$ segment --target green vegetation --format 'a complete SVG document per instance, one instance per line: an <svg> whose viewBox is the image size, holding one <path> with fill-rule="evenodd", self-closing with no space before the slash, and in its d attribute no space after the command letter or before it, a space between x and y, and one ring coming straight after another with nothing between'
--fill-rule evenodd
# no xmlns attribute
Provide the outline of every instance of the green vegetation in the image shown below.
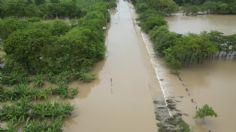
<svg viewBox="0 0 236 132"><path fill-rule="evenodd" d="M15 132L18 129L24 129L24 131L31 130L36 130L36 128L43 127L43 129L51 129L55 132L61 129L62 123L63 120L71 115L73 108L70 104L66 104L50 102L34 104L30 103L30 101L26 99L21 99L21 100L16 103L17 104L7 105L3 105L0 109L0 121L3 122L10 122L8 123L13 125L12 126L7 128L1 128L10 131L12 128ZM46 124L48 125L43 126L41 125Z"/></svg>
<svg viewBox="0 0 236 132"><path fill-rule="evenodd" d="M43 20L21 19L12 17L3 19L0 20L0 36L3 40L3 44L4 52L6 53L5 66L2 70L2 74L1 83L9 85L19 83L28 79L28 76L40 74L45 76L44 79L54 83L68 83L74 80L83 80L88 81L93 79L93 76L88 73L91 68L95 63L103 58L105 53L104 38L105 31L101 28L106 25L109 20L109 14L107 10L110 5L103 2L99 2L89 6L85 15L78 20L66 22L65 20Z"/></svg>
<svg viewBox="0 0 236 132"><path fill-rule="evenodd" d="M1 0L0 3L0 17L16 16L17 17L35 17L54 18L58 17L61 18L70 18L79 17L82 15L82 11L78 8L76 0Z"/></svg>
<svg viewBox="0 0 236 132"><path fill-rule="evenodd" d="M206 104L201 108L199 108L196 112L196 114L194 118L198 118L203 119L207 117L217 117L217 113L213 110L213 108Z"/></svg>
<svg viewBox="0 0 236 132"><path fill-rule="evenodd" d="M164 57L167 63L175 73L176 71L181 68L196 64L200 64L204 62L212 59L218 52L223 51L228 52L236 50L236 39L235 35L224 36L222 33L214 31L209 33L205 32L199 34L191 34L183 35L172 32L171 33L168 29L167 23L164 18L164 15L168 15L170 13L165 10L159 9L153 6L153 1L149 0L137 0L134 2L136 8L139 15L138 21L143 31L149 34L151 40L152 40L154 48L157 54ZM172 4L164 6L167 8L172 6ZM156 4L162 7L162 2ZM159 1L154 1L157 2Z"/></svg>
<svg viewBox="0 0 236 132"><path fill-rule="evenodd" d="M132 0L132 1L136 6L138 10L137 11L139 12L144 11L151 8L152 9L153 9L163 14L166 14L167 15L174 12L178 10L178 7L176 3L172 0Z"/></svg>
<svg viewBox="0 0 236 132"><path fill-rule="evenodd" d="M32 100L30 101L37 100L45 100L49 99L50 96L59 96L63 98L73 98L78 93L77 89L69 88L67 86L61 85L53 88L49 88L35 87L31 88L25 84L20 84L18 85L17 85L12 88L1 88L0 91L0 102L11 101L16 101L22 98L26 98Z"/></svg>
<svg viewBox="0 0 236 132"><path fill-rule="evenodd" d="M110 20L108 9L116 6L116 0L24 0L1 0L0 3L0 104L0 131L19 131L31 132L44 131L57 132L62 131L62 127L64 120L72 114L74 107L62 100L65 99L71 99L78 94L78 88L69 88L67 84L75 80L82 81L91 81L95 77L89 73L94 64L104 58L105 50L104 40L106 31L102 29L104 28ZM55 98L61 102L53 101ZM51 87L46 84L53 84ZM7 124L6 126L1 124Z"/></svg>
<svg viewBox="0 0 236 132"><path fill-rule="evenodd" d="M5 51L4 53L3 46L1 45L1 41L0 44L0 64L5 61L4 60L5 56L4 58L5 55Z"/></svg>
<svg viewBox="0 0 236 132"><path fill-rule="evenodd" d="M196 15L200 12L208 14L236 14L236 1L234 0L175 0L176 3L184 7L185 8L183 8L186 15Z"/></svg>

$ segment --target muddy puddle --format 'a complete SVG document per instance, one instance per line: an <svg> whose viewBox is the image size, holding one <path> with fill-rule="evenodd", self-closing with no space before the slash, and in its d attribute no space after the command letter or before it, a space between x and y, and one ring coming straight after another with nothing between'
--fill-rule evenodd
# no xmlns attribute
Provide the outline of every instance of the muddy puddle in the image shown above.
<svg viewBox="0 0 236 132"><path fill-rule="evenodd" d="M91 83L85 84L72 83L70 87L79 87L79 94L77 98L71 101L76 109L72 118L66 122L64 131L73 132L157 132L153 101L153 98L162 96L158 81L149 59L149 56L145 48L139 31L137 31L135 24L135 14L132 5L126 1L119 0L116 12L111 14L111 21L106 40L107 52L106 59L95 67L94 71L97 75L97 79Z"/></svg>

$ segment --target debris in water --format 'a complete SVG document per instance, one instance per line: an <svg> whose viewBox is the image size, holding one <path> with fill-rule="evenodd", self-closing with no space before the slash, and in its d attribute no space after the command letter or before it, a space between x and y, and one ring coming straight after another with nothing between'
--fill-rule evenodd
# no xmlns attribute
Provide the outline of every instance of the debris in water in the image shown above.
<svg viewBox="0 0 236 132"><path fill-rule="evenodd" d="M189 126L182 118L183 115L188 116L187 114L183 113L176 109L176 102L175 100L171 98L172 99L168 98L170 99L166 99L167 107L165 104L165 100L162 99L158 100L154 100L155 108L156 120L160 121L159 122L157 125L159 129L159 132L190 132L190 128ZM172 116L169 115L168 108L171 110Z"/></svg>

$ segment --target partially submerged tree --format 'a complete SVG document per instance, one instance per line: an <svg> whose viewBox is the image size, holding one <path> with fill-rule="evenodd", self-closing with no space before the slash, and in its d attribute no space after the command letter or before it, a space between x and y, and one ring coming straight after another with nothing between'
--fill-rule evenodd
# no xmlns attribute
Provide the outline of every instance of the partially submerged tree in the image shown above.
<svg viewBox="0 0 236 132"><path fill-rule="evenodd" d="M213 108L206 104L201 108L199 108L196 112L196 114L194 118L197 119L195 118L205 119L207 117L217 117L218 115L217 114L213 109Z"/></svg>

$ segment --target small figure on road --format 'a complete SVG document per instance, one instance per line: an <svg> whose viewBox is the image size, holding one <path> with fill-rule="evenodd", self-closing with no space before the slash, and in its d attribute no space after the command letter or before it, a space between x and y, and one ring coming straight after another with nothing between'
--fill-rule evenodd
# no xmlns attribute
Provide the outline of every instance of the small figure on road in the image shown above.
<svg viewBox="0 0 236 132"><path fill-rule="evenodd" d="M112 78L110 78L110 81L112 87Z"/></svg>

